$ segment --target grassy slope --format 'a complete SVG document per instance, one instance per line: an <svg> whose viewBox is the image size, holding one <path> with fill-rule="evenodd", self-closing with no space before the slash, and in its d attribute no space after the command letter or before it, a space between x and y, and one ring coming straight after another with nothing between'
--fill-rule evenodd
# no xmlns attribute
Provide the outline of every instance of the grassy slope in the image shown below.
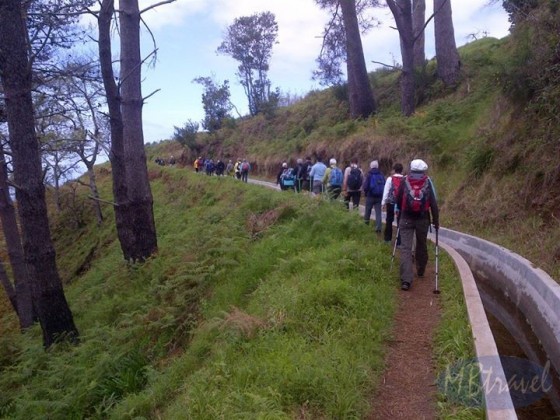
<svg viewBox="0 0 560 420"><path fill-rule="evenodd" d="M38 327L23 335L8 332L0 338L0 416L14 418L114 417L215 418L222 416L293 418L362 418L368 411L369 401L382 371L385 344L390 335L397 280L396 274L389 271L390 252L356 216L329 202L276 192L226 179L207 178L179 168L150 168L159 241L159 254L142 266L130 267L122 263L112 221L97 229L90 214L84 227L77 229L68 223L68 215L52 219L60 270L67 284L66 293L83 338L79 347L56 346L48 352L43 351ZM438 366L442 367L472 353L463 306L454 299L438 337ZM452 290L460 286L451 266L443 260L442 288ZM473 416L471 412L441 400L442 414ZM100 170L101 196L110 197L109 175L105 169ZM14 316L4 313L1 325L15 327Z"/></svg>

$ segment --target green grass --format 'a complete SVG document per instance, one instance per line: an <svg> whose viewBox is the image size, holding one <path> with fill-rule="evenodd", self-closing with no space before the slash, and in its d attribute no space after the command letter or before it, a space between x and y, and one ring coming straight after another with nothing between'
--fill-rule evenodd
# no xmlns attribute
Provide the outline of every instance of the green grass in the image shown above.
<svg viewBox="0 0 560 420"><path fill-rule="evenodd" d="M0 341L0 416L12 418L130 418L134 417L193 418L254 418L266 417L293 418L304 414L310 418L360 418L366 415L382 367L386 341L390 333L396 291L395 280L389 273L388 251L354 213L350 214L337 203L280 193L226 179L197 176L183 169L150 167L160 252L142 265L129 266L122 261L111 222L94 229L92 220L81 230L64 229L64 224L56 224L61 270L74 270L86 260L85 250L98 244L86 270L79 275L65 272L66 293L82 336L79 346L56 345L46 353L42 348L38 326L24 335L12 335ZM2 320L14 323L13 315Z"/></svg>
<svg viewBox="0 0 560 420"><path fill-rule="evenodd" d="M54 217L59 265L66 281L66 293L82 337L78 346L60 344L44 352L38 327L21 336L14 332L0 338L0 418L193 418L363 418L370 413L370 402L384 368L384 355L391 335L398 280L390 268L390 250L375 237L356 214L345 211L340 203L273 191L227 179L211 178L182 169L150 166L160 252L144 264L131 266L123 262L111 219L99 228L92 219L81 229L72 229ZM472 344L459 282L450 260L442 256L441 275L443 317L435 342L438 371L472 355ZM478 418L480 411L464 408L440 395L438 405L441 418ZM102 197L110 196L110 178L101 176ZM3 323L15 323L14 316L4 316Z"/></svg>

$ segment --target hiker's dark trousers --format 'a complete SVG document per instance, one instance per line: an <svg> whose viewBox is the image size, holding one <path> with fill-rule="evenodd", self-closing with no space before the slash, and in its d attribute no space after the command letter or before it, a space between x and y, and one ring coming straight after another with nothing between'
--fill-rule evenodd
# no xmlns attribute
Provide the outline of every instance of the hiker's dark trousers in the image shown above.
<svg viewBox="0 0 560 420"><path fill-rule="evenodd" d="M428 216L416 219L410 218L403 214L400 220L400 234L401 238L400 257L400 274L401 282L405 282L412 284L414 275L413 271L412 252L412 248L414 235L416 235L416 241L415 260L417 272L424 273L428 261L427 244L427 236L430 224L430 220Z"/></svg>
<svg viewBox="0 0 560 420"><path fill-rule="evenodd" d="M394 204L392 204L388 203L387 205L386 203L386 222L384 234L384 240L389 243L392 239L393 224L395 213L394 208Z"/></svg>
<svg viewBox="0 0 560 420"><path fill-rule="evenodd" d="M349 209L349 204L352 200L353 206L353 210L358 210L361 197L361 191L357 190L359 191L348 191L345 196L344 198L344 202L347 209Z"/></svg>

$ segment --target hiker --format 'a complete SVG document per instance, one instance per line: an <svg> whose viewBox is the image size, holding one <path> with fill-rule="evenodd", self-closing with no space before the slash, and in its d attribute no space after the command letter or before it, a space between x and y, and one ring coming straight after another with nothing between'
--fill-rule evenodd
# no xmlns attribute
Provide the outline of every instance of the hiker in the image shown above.
<svg viewBox="0 0 560 420"><path fill-rule="evenodd" d="M325 173L327 169L326 164L322 163L321 158L317 158L316 162L311 168L309 175L311 189L313 196L319 196L323 191L323 178Z"/></svg>
<svg viewBox="0 0 560 420"><path fill-rule="evenodd" d="M249 163L246 159L243 159L241 164L240 167L241 176L241 180L246 183L248 182L248 174L251 168L250 164Z"/></svg>
<svg viewBox="0 0 560 420"><path fill-rule="evenodd" d="M400 162L393 165L393 174L387 178L384 189L382 201L382 207L386 212L386 222L384 234L384 241L389 244L392 240L392 233L393 229L392 225L394 220L396 199L396 195L403 177L402 173L403 171L403 166ZM400 238L396 238L398 246L400 243Z"/></svg>
<svg viewBox="0 0 560 420"><path fill-rule="evenodd" d="M288 167L287 162L283 162L280 170L277 176L277 183L282 191L295 188L295 175L293 169Z"/></svg>
<svg viewBox="0 0 560 420"><path fill-rule="evenodd" d="M329 162L329 168L326 170L322 180L324 185L326 185L326 187L329 199L336 200L340 195L342 189L343 179L343 174L340 168L337 167L337 162L335 158L331 158Z"/></svg>
<svg viewBox="0 0 560 420"><path fill-rule="evenodd" d="M379 170L379 165L377 160L370 161L370 170L366 176L363 185L363 189L366 199L364 218L366 224L369 224L372 210L374 207L375 213L375 219L376 223L375 232L380 234L382 227L382 221L381 204L385 182L385 177Z"/></svg>
<svg viewBox="0 0 560 420"><path fill-rule="evenodd" d="M226 176L233 176L233 168L234 166L232 161L231 158L228 162L228 163L226 166L225 172Z"/></svg>
<svg viewBox="0 0 560 420"><path fill-rule="evenodd" d="M241 179L241 160L239 157L234 165L234 172L235 176L237 179Z"/></svg>
<svg viewBox="0 0 560 420"><path fill-rule="evenodd" d="M439 213L435 191L432 181L426 174L428 166L422 159L415 159L410 164L410 173L402 179L397 193L396 200L399 214L399 227L401 239L400 256L400 269L401 289L406 291L410 289L413 280L412 253L413 238L416 238L415 262L418 277L423 278L428 260L427 243L427 234L432 220L436 232L439 228Z"/></svg>
<svg viewBox="0 0 560 420"><path fill-rule="evenodd" d="M202 157L199 156L196 160L195 160L193 165L196 173L198 173L200 168L202 167L203 162Z"/></svg>
<svg viewBox="0 0 560 420"><path fill-rule="evenodd" d="M223 161L219 159L216 164L216 175L218 176L222 176L224 175L225 165Z"/></svg>
<svg viewBox="0 0 560 420"><path fill-rule="evenodd" d="M304 175L308 175L306 173L307 169L303 160L304 159L298 158L297 160L297 164L295 170L296 183L295 184L295 191L297 192L301 192L302 188L303 179Z"/></svg>
<svg viewBox="0 0 560 420"><path fill-rule="evenodd" d="M174 166L176 163L176 161L173 155L170 155L169 161L169 165Z"/></svg>
<svg viewBox="0 0 560 420"><path fill-rule="evenodd" d="M309 174L311 170L312 166L312 164L311 157L307 156L304 163L303 164L301 176L301 189L304 191L311 191L310 178Z"/></svg>
<svg viewBox="0 0 560 420"><path fill-rule="evenodd" d="M205 169L206 175L210 176L214 175L215 167L215 165L213 159L209 158L206 162L205 165Z"/></svg>
<svg viewBox="0 0 560 420"><path fill-rule="evenodd" d="M361 197L361 192L363 180L363 171L358 166L358 162L357 158L352 158L349 166L345 169L342 190L344 198L344 203L347 209L349 209L350 200L352 202L352 207L354 210L358 210Z"/></svg>

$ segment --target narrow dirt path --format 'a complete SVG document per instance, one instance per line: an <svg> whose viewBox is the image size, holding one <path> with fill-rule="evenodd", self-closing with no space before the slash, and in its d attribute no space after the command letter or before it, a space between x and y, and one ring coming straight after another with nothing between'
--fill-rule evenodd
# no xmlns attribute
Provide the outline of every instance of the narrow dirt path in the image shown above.
<svg viewBox="0 0 560 420"><path fill-rule="evenodd" d="M368 419L434 419L436 415L436 401L435 368L433 357L433 343L434 333L440 318L440 309L437 295L433 294L434 284L433 261L429 261L425 278L421 279L415 278L410 291L399 291L398 303L392 340L389 345L385 362L386 369L378 389L372 400L372 411ZM400 286L396 281L395 287Z"/></svg>

